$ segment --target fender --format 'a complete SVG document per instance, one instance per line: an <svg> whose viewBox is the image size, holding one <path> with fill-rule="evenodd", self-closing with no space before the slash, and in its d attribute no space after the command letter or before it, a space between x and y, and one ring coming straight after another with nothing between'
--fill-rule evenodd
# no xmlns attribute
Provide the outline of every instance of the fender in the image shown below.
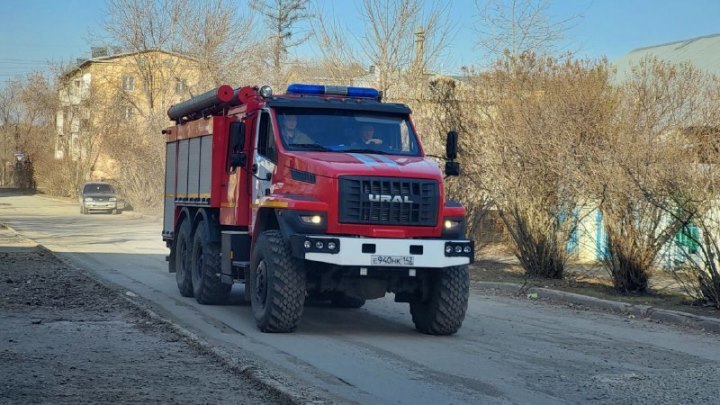
<svg viewBox="0 0 720 405"><path fill-rule="evenodd" d="M263 198L259 203L254 205L258 210L252 232L254 240L261 232L270 229L276 229L280 230L287 242L290 236L293 232L286 224L282 217L284 211L303 211L311 213L317 213L322 215L325 219L328 208L327 203L304 196L272 194ZM261 223L260 227L254 226Z"/></svg>
<svg viewBox="0 0 720 405"><path fill-rule="evenodd" d="M194 217L193 216L190 208L188 207L182 207L179 212L177 219L175 222L174 232L174 236L178 234L177 233L179 229L180 224L185 220L189 220Z"/></svg>
<svg viewBox="0 0 720 405"><path fill-rule="evenodd" d="M219 218L219 214L216 209L210 209L202 208L197 211L194 217L193 222L193 234L194 234L200 222L203 221L208 232L207 233L210 237L210 242L215 242L220 243L220 235Z"/></svg>

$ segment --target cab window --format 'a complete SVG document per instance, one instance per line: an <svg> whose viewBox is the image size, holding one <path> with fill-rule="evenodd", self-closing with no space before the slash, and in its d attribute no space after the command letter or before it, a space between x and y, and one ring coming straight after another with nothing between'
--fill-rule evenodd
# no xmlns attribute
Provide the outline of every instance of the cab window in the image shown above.
<svg viewBox="0 0 720 405"><path fill-rule="evenodd" d="M277 159L277 151L272 123L269 113L263 112L260 118L258 140L258 153L275 163Z"/></svg>

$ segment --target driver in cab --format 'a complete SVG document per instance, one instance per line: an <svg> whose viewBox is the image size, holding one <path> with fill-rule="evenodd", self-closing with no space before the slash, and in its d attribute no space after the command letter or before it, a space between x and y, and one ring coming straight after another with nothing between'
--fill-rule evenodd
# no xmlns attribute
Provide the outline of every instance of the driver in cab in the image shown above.
<svg viewBox="0 0 720 405"><path fill-rule="evenodd" d="M290 114L281 115L281 131L283 136L285 140L288 145L299 144L314 144L315 142L306 134L298 129L297 128L297 116Z"/></svg>
<svg viewBox="0 0 720 405"><path fill-rule="evenodd" d="M361 127L360 133L361 133L360 141L356 142L356 144L363 145L379 145L383 144L382 139L377 138L374 133L375 129L373 125L366 124Z"/></svg>

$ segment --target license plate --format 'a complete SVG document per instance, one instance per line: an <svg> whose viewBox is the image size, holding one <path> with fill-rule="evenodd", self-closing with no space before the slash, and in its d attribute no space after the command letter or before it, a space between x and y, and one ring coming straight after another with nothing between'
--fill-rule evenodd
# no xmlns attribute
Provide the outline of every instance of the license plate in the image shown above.
<svg viewBox="0 0 720 405"><path fill-rule="evenodd" d="M414 266L414 256L398 256L378 255L374 255L371 257L372 265L385 266Z"/></svg>

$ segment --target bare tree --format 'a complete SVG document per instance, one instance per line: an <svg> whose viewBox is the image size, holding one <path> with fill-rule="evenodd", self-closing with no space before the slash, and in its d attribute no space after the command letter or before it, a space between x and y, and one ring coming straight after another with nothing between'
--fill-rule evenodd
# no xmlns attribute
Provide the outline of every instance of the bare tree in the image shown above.
<svg viewBox="0 0 720 405"><path fill-rule="evenodd" d="M34 186L36 181L30 168L33 161L37 160L42 162L48 153L50 141L54 137L48 136L52 129L54 122L47 113L49 106L55 98L50 85L42 74L35 72L24 77L13 80L0 90L0 167L0 185L14 183L25 188ZM14 152L24 153L25 158L18 162L14 156Z"/></svg>
<svg viewBox="0 0 720 405"><path fill-rule="evenodd" d="M644 292L648 287L648 280L660 252L691 219L693 213L678 211L678 207L672 207L673 215L667 215L674 193L683 193L684 184L688 184L687 159L683 158L684 142L672 134L685 127L696 125L700 118L696 113L700 96L699 72L688 65L677 67L652 58L642 61L632 69L632 76L621 88L614 120L600 136L607 141L594 153L604 157L593 172L592 180L595 184L608 237L607 254L603 260L613 279L615 288L622 292Z"/></svg>
<svg viewBox="0 0 720 405"><path fill-rule="evenodd" d="M720 310L720 176L718 172L720 158L720 77L699 73L688 66L674 66L653 61L653 72L661 77L667 77L668 71L680 81L673 84L666 78L663 82L683 99L683 111L691 111L690 115L678 114L699 125L680 125L664 134L662 143L675 147L664 150L667 161L664 165L672 175L660 171L662 175L654 182L637 182L638 189L642 190L646 201L661 212L667 224L677 224L673 229L674 235L667 241L661 253L664 267L671 271L696 303L713 305Z"/></svg>
<svg viewBox="0 0 720 405"><path fill-rule="evenodd" d="M121 82L117 80L117 72L108 72L107 77L94 77L92 94L97 97L97 104L92 110L92 124L105 129L101 133L114 133L102 142L103 152L108 159L116 160L120 166L118 184L131 199L135 207L153 210L161 203L162 174L155 169L164 157L164 140L158 133L169 124L166 112L171 105L221 83L252 78L253 58L256 43L251 29L252 17L239 13L235 5L225 0L198 1L186 0L109 0L108 5L108 17L104 26L108 43L122 48L127 55L115 63L125 76Z"/></svg>
<svg viewBox="0 0 720 405"><path fill-rule="evenodd" d="M252 68L257 56L257 36L252 29L253 21L252 16L240 14L237 6L225 0L214 0L192 3L191 10L188 14L186 20L181 26L183 49L185 53L191 56L198 62L200 82L196 84L199 91L215 87L225 83L249 83L253 76Z"/></svg>
<svg viewBox="0 0 720 405"><path fill-rule="evenodd" d="M495 58L499 58L505 55L515 58L526 52L545 53L552 53L557 44L579 16L574 16L558 21L551 21L547 13L550 4L549 0L476 0L476 5L479 15L477 30L479 36L478 45Z"/></svg>
<svg viewBox="0 0 720 405"><path fill-rule="evenodd" d="M666 247L664 260L666 266L685 289L686 293L698 303L713 305L720 310L720 174L718 170L719 159L718 138L720 134L720 121L712 120L708 126L687 128L679 133L687 146L680 160L686 164L682 169L688 174L682 186L667 184L670 188L663 199L653 195L648 195L648 201L664 211L665 215L679 222L689 218ZM720 89L720 83L716 78L714 88L715 93ZM715 110L719 100L714 100Z"/></svg>
<svg viewBox="0 0 720 405"><path fill-rule="evenodd" d="M452 30L448 20L448 7L438 2L433 3L424 13L422 3L418 0L363 0L362 17L365 22L365 31L359 40L364 59L371 62L375 68L377 76L377 88L392 98L396 98L409 95L398 84L404 82L406 91L410 83L413 87L420 84L422 89L410 88L416 94L425 89L426 80L423 76L434 63L447 46Z"/></svg>
<svg viewBox="0 0 720 405"><path fill-rule="evenodd" d="M481 142L475 137L472 116L478 113L479 100L473 99L474 93L462 83L446 77L440 77L430 81L427 94L422 97L422 101L415 101L413 104L416 111L414 122L419 131L422 131L424 148L426 152L439 158L445 155L446 136L449 131L456 131L460 134L459 141L459 159L462 165L462 174L458 177L449 177L445 185L448 199L460 201L466 209L466 234L475 241L478 248L488 240L482 232L481 223L492 204L492 200L483 186L484 166L482 159Z"/></svg>
<svg viewBox="0 0 720 405"><path fill-rule="evenodd" d="M271 66L273 74L273 84L278 90L284 87L283 72L283 65L286 60L289 50L303 43L309 38L309 34L301 34L297 25L311 17L307 10L308 0L264 0L251 3L251 7L257 11L265 20L268 28L271 33Z"/></svg>
<svg viewBox="0 0 720 405"><path fill-rule="evenodd" d="M312 28L312 37L322 58L319 62L322 66L328 79L338 84L351 84L356 77L362 75L358 70L364 71L362 62L352 44L352 39L341 22L333 18L334 11L317 6L313 11Z"/></svg>
<svg viewBox="0 0 720 405"><path fill-rule="evenodd" d="M108 16L103 28L109 36L112 44L131 54L134 60L133 67L141 82L140 90L145 95L142 99L147 105L134 105L136 111L143 113L164 109L172 101L160 99L165 93L164 89L168 81L175 79L176 75L173 66L167 64L167 58L154 56L147 51L159 51L178 52L182 50L181 43L182 27L189 18L189 0L109 0L107 4ZM138 99L125 99L129 103L136 104Z"/></svg>
<svg viewBox="0 0 720 405"><path fill-rule="evenodd" d="M488 102L479 107L475 119L467 124L478 137L470 141L480 144L478 154L472 157L483 165L482 186L497 206L499 214L512 240L515 253L528 275L555 278L562 278L567 257L567 243L579 219L574 213L587 203L583 191L583 168L582 164L584 144L597 137L612 116L610 112L612 93L608 83L607 62L575 61L569 58L559 59L523 54L515 60L507 60L497 64L494 70L474 78L474 83Z"/></svg>
<svg viewBox="0 0 720 405"><path fill-rule="evenodd" d="M21 85L18 80L10 80L0 91L0 185L6 185L11 184L12 180L14 163L13 152L17 151L17 143L16 138L17 130L20 120L20 115L18 99Z"/></svg>

